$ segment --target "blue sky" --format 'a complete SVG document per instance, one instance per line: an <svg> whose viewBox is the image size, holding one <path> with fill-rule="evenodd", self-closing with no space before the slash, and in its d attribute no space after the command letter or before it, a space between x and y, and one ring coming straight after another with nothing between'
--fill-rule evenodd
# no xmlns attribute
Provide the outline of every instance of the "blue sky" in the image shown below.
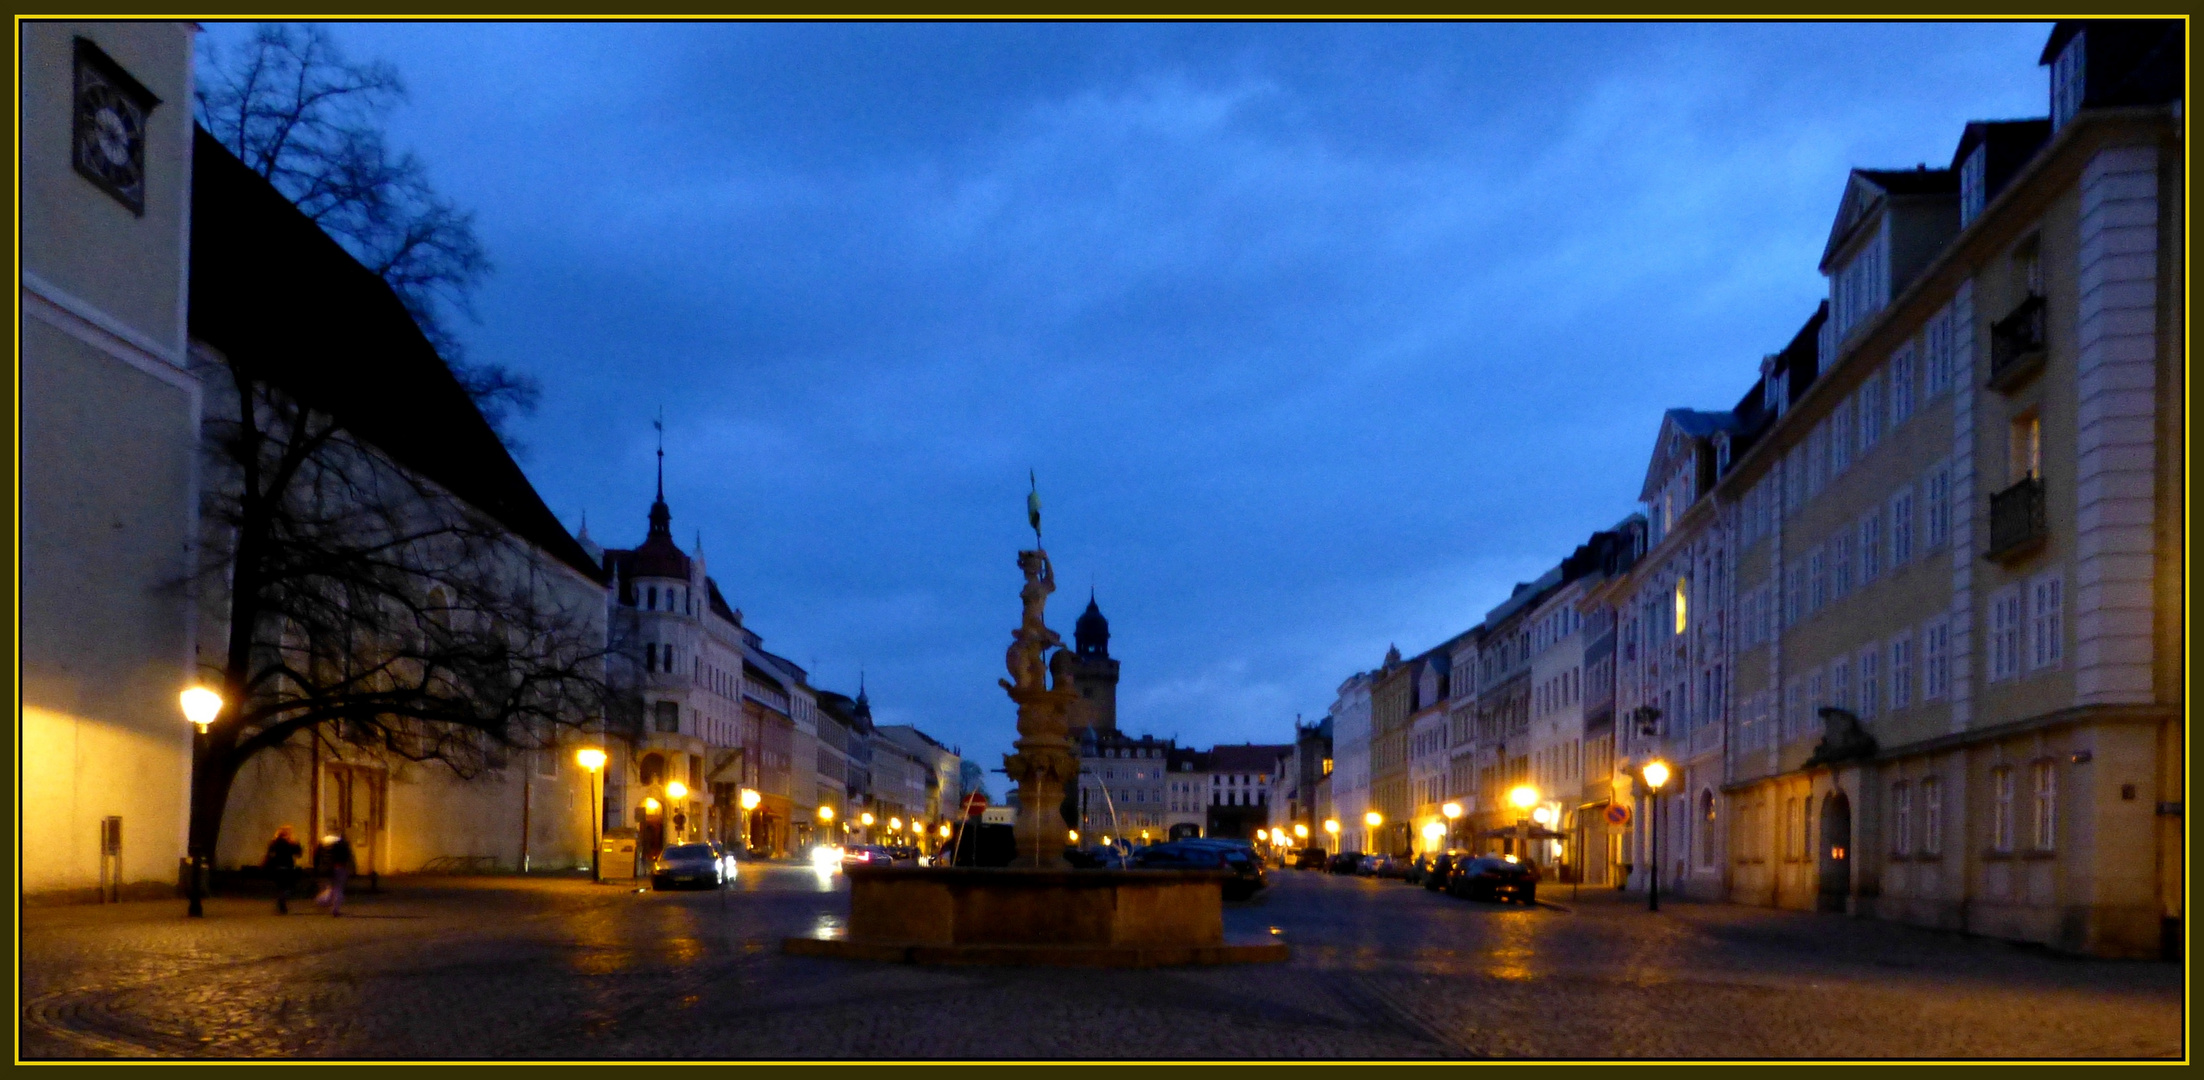
<svg viewBox="0 0 2204 1080"><path fill-rule="evenodd" d="M993 769L1013 736L1013 709L996 685L1016 606L1027 469L1038 472L1060 587L1051 622L1066 636L1093 583L1123 663L1120 726L1198 743L1285 740L1295 715L1322 716L1338 683L1395 644L1413 653L1470 626L1510 591L1631 510L1662 408L1730 406L1824 293L1815 264L1848 167L1944 166L1966 120L2043 114L2042 24L382 24L334 27L349 55L397 64L412 91L391 132L476 219L498 271L481 289L469 349L542 379L543 407L517 426L525 468L555 512L611 547L639 543L651 494L652 416L667 414L667 496L684 546L701 534L711 573L770 647L850 693L862 667L881 721L915 723ZM248 27L210 23L213 40L239 40Z"/></svg>

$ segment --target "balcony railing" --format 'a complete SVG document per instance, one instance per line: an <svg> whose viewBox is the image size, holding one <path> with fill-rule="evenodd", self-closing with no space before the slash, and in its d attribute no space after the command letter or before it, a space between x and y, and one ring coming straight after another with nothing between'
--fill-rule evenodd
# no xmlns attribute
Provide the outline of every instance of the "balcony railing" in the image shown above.
<svg viewBox="0 0 2204 1080"><path fill-rule="evenodd" d="M2047 535L2047 521L2043 481L2033 475L1990 497L1990 541L1986 557L1993 560L2005 560L2025 553L2043 542Z"/></svg>
<svg viewBox="0 0 2204 1080"><path fill-rule="evenodd" d="M1991 337L1989 387L2002 391L2009 391L2027 380L2040 370L2046 355L2046 302L2043 296L2031 294L2011 313L1991 326Z"/></svg>

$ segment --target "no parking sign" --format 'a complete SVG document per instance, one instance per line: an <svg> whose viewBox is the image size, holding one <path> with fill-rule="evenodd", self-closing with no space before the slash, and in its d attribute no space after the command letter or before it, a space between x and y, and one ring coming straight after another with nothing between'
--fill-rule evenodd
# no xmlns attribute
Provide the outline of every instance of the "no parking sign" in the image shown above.
<svg viewBox="0 0 2204 1080"><path fill-rule="evenodd" d="M1606 820L1610 825L1621 826L1625 825L1630 821L1631 811L1627 805L1616 803L1609 805L1604 814Z"/></svg>

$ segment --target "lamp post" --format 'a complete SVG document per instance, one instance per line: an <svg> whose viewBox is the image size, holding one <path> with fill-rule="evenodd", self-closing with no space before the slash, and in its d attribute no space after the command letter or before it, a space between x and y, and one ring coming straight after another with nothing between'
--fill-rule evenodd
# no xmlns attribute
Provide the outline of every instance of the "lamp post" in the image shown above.
<svg viewBox="0 0 2204 1080"><path fill-rule="evenodd" d="M1323 828L1331 839L1333 855L1338 853L1338 839L1340 831L1340 822L1336 819L1328 819L1323 822Z"/></svg>
<svg viewBox="0 0 2204 1080"><path fill-rule="evenodd" d="M186 719L196 727L193 745L195 766L202 763L206 753L208 727L221 713L225 702L217 692L202 686L193 686L180 693L179 702ZM190 861L187 917L202 917L209 855L205 850L195 849L189 852ZM194 768L195 781L199 770Z"/></svg>
<svg viewBox="0 0 2204 1080"><path fill-rule="evenodd" d="M1377 835L1377 829L1382 826L1384 819L1382 814L1374 809L1366 813L1364 818L1367 829L1366 842L1374 849L1376 845Z"/></svg>
<svg viewBox="0 0 2204 1080"><path fill-rule="evenodd" d="M1658 844L1660 833L1658 826L1659 789L1670 776L1669 766L1657 759L1646 763L1641 770L1641 776L1649 790L1647 826L1650 839L1650 863L1649 911L1659 911L1659 857Z"/></svg>
<svg viewBox="0 0 2204 1080"><path fill-rule="evenodd" d="M602 816L599 807L599 771L606 762L606 753L601 749L590 747L577 752L577 761L590 775L592 830L592 853L591 866L593 882L601 882L601 836Z"/></svg>
<svg viewBox="0 0 2204 1080"><path fill-rule="evenodd" d="M1447 822L1446 831L1450 848L1454 840L1454 833L1458 820L1463 815L1463 809L1458 802L1447 802L1441 807L1441 811Z"/></svg>
<svg viewBox="0 0 2204 1080"><path fill-rule="evenodd" d="M1518 810L1516 855L1520 858L1527 859L1530 822L1528 812L1532 806L1538 802L1539 793L1533 785L1523 784L1512 789L1509 794L1509 800Z"/></svg>
<svg viewBox="0 0 2204 1080"><path fill-rule="evenodd" d="M762 796L755 789L741 788L738 794L738 803L743 813L743 839L746 852L751 849L754 830L752 819L753 813L762 802ZM871 817L867 815L868 825Z"/></svg>

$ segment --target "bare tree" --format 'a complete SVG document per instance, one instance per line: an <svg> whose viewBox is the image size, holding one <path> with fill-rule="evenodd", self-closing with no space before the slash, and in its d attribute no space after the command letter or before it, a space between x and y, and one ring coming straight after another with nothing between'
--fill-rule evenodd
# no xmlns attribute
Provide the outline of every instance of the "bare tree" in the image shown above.
<svg viewBox="0 0 2204 1080"><path fill-rule="evenodd" d="M386 62L357 63L347 60L321 26L263 23L249 44L227 54L210 47L197 96L199 123L390 286L501 435L511 415L532 411L541 393L534 379L497 363L469 363L451 325L454 317L472 317L471 293L492 267L474 229L474 218L430 187L423 164L412 153L392 154L382 131L383 119L406 94L397 71Z"/></svg>
<svg viewBox="0 0 2204 1080"><path fill-rule="evenodd" d="M224 711L196 744L188 847L198 866L212 861L231 788L244 765L260 753L313 740L409 761L442 763L463 779L497 766L506 750L556 745L561 732L598 726L633 727L617 664L609 665L603 594L594 584L580 585L507 527L356 438L329 411L306 405L233 363L207 371L211 402L234 401L207 422L210 465L205 508L208 536L202 594L226 599L227 637L220 654L202 662L223 687Z"/></svg>

